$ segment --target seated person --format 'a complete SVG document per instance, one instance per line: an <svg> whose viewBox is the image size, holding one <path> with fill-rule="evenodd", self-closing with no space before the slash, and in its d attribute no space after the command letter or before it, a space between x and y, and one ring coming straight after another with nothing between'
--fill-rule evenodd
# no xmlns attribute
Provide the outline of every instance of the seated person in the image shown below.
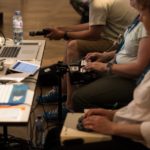
<svg viewBox="0 0 150 150"><path fill-rule="evenodd" d="M149 131L150 125L150 94L149 90L150 86L150 66L149 69L144 77L143 81L135 88L133 96L133 100L126 106L117 110L99 109L90 109L85 115L83 120L83 124L85 128L90 129L98 133L109 135L112 135L112 140L110 141L92 143L80 145L71 145L67 147L67 149L76 150L76 149L87 150L92 150L90 149L99 150L125 150L130 149L145 150L149 150L150 148L150 129ZM149 35L150 33L150 1L148 0L130 0L135 2L135 4L137 9L139 9L140 15L140 20L144 23L145 27L148 32ZM65 150L65 147L61 148Z"/></svg>
<svg viewBox="0 0 150 150"><path fill-rule="evenodd" d="M85 113L83 121L82 122L85 129L91 130L95 132L108 135L112 135L112 140L110 141L101 142L97 142L89 144L77 145L73 145L66 148L70 148L73 150L77 149L86 150L92 150L90 149L99 150L125 150L130 149L145 150L149 150L150 146L150 111L149 106L150 108L150 103L149 99L150 95L149 89L150 85L150 70L149 70L142 81L136 88L133 95L133 99L128 105L121 108L117 110L104 109L100 108L90 109ZM144 10L140 11L143 13L142 17L144 17L148 10L148 17L150 17L150 7L149 8L143 11ZM143 1L141 0L135 0L138 2ZM150 1L148 0L143 0L145 1ZM150 2L149 5L150 6Z"/></svg>
<svg viewBox="0 0 150 150"><path fill-rule="evenodd" d="M90 3L90 15L89 24L83 24L77 25L70 27L64 27L50 28L50 33L45 36L51 40L59 40L63 38L67 40L67 51L65 54L64 63L65 63L69 64L77 61L83 56L89 52L94 51L103 51L115 49L113 48L116 47L116 42L114 41L118 40L118 35L123 33L128 25L132 22L133 18L137 15L137 13L129 4L129 0L125 1L126 0L109 0L105 1L101 0L92 0ZM56 98L58 94L57 94L54 89L51 93L46 96L36 98L38 102L47 101L51 101L51 99L54 99L54 95ZM64 88L63 92L65 93L66 92L65 88ZM66 87L65 81L63 87L65 87Z"/></svg>
<svg viewBox="0 0 150 150"><path fill-rule="evenodd" d="M81 21L79 22L84 23L85 23L89 21L89 0L70 0L70 3L74 9L81 17Z"/></svg>
<svg viewBox="0 0 150 150"><path fill-rule="evenodd" d="M98 60L93 62L89 61L84 69L88 71L95 70L101 73L101 77L94 81L86 85L80 87L73 91L72 85L68 81L68 86L70 90L67 91L68 97L67 106L72 107L76 111L83 111L84 108L98 107L102 107L109 108L109 104L111 106L118 102L119 106L126 105L132 98L132 93L135 87L138 83L139 78L142 73L150 64L150 50L149 46L150 38L146 32L142 22L138 21L134 22L132 27L125 32L123 45L116 54L112 52L96 53L91 53L87 54L85 58L90 61L94 56ZM113 58L116 60L113 62L104 62L108 58Z"/></svg>

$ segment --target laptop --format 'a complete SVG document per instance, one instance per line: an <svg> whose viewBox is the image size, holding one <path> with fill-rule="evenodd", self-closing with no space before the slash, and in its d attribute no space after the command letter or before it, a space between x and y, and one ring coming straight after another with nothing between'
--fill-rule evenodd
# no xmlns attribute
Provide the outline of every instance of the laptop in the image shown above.
<svg viewBox="0 0 150 150"><path fill-rule="evenodd" d="M14 59L12 58L19 60L32 60L36 59L38 54L39 48L39 43L37 42L23 42L19 45L7 46L2 46L0 50L0 59L7 59L9 58Z"/></svg>

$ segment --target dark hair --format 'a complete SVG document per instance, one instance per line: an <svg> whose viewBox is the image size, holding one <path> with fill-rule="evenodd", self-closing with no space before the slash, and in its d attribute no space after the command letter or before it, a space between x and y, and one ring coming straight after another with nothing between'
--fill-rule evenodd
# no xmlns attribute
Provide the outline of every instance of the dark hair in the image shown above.
<svg viewBox="0 0 150 150"><path fill-rule="evenodd" d="M137 4L143 9L148 9L150 12L150 0L136 0Z"/></svg>

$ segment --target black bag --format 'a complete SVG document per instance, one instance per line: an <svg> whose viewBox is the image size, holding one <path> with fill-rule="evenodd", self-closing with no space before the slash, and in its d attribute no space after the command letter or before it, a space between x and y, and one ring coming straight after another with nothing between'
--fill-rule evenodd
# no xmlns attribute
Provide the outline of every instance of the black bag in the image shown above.
<svg viewBox="0 0 150 150"><path fill-rule="evenodd" d="M66 66L63 62L59 61L59 62L45 67L41 68L39 72L38 83L39 86L54 86L58 85L58 80L59 82L58 78L63 76L67 71L67 67L68 69L67 64Z"/></svg>
<svg viewBox="0 0 150 150"><path fill-rule="evenodd" d="M66 75L66 72L70 72L69 73L71 84L86 84L95 80L101 76L102 75L98 72L94 71L86 72L87 71L83 72L81 71L83 66L81 65L81 61L75 64L68 65L63 63L64 62L59 61L58 63L48 66L41 68L39 73L38 84L40 86L57 86L59 81L59 79L61 76L62 78L65 73Z"/></svg>
<svg viewBox="0 0 150 150"><path fill-rule="evenodd" d="M51 66L47 66L42 68L41 68L39 72L39 75L37 83L39 86L53 86L58 84L58 80L57 77L53 71L51 71Z"/></svg>

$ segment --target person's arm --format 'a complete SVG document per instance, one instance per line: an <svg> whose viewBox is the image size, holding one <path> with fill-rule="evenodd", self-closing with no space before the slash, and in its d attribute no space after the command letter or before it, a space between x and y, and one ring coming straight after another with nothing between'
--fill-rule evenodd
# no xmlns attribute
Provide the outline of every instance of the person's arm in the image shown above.
<svg viewBox="0 0 150 150"><path fill-rule="evenodd" d="M75 31L73 32L79 31L88 30L89 28L89 24L88 23L84 23L84 24L73 25L71 26L57 27L59 29L64 31L68 31L69 32L70 31L71 32Z"/></svg>
<svg viewBox="0 0 150 150"><path fill-rule="evenodd" d="M95 26L89 26L89 29L87 30L85 30L77 32L67 32L67 34L70 40L71 39L77 39L92 40L96 40L100 38L100 34L102 31L104 27L105 26L97 25Z"/></svg>
<svg viewBox="0 0 150 150"><path fill-rule="evenodd" d="M85 118L93 115L98 115L107 117L109 120L112 120L114 116L114 115L117 110L108 109L98 108L94 108L92 109L88 109L87 113L86 111L84 115Z"/></svg>
<svg viewBox="0 0 150 150"><path fill-rule="evenodd" d="M143 122L141 125L140 130L141 128L141 133L147 145L150 147L150 129L149 131L150 127L150 121L146 121L148 122Z"/></svg>
<svg viewBox="0 0 150 150"><path fill-rule="evenodd" d="M142 125L138 124L129 124L125 123L125 124L114 123L112 127L112 135L122 136L124 137L131 138L137 140L144 140L142 135L141 133L140 126Z"/></svg>
<svg viewBox="0 0 150 150"><path fill-rule="evenodd" d="M49 35L48 33L47 36L45 36L52 40L57 40L64 39L69 40L76 39L91 40L95 40L100 38L100 34L102 31L104 26L98 25L94 26L88 26L90 27L86 30L78 31L66 31L55 28L51 28L50 31Z"/></svg>
<svg viewBox="0 0 150 150"><path fill-rule="evenodd" d="M94 61L107 62L113 59L114 58L116 51L115 53L115 49L114 51L106 52L93 52L89 53L85 56L85 60L88 61Z"/></svg>
<svg viewBox="0 0 150 150"><path fill-rule="evenodd" d="M89 63L85 67L85 69L90 70L96 70L101 72L105 72L110 71L115 74L117 74L121 76L128 77L130 78L135 77L141 74L146 66L148 66L149 63L150 65L150 49L149 45L150 41L150 37L146 37L148 38L142 38L139 44L139 48L137 56L137 58L134 62L130 63L122 64L112 64L114 65L110 66L112 68L110 69L108 68L108 64L106 63L97 62Z"/></svg>
<svg viewBox="0 0 150 150"><path fill-rule="evenodd" d="M140 128L141 124L136 124L120 123L116 123L103 116L93 115L94 116L90 116L84 119L83 122L84 127L90 129L94 131L102 134L113 135L120 136L124 137L131 138L138 140L144 140L144 139L141 133L141 129Z"/></svg>

